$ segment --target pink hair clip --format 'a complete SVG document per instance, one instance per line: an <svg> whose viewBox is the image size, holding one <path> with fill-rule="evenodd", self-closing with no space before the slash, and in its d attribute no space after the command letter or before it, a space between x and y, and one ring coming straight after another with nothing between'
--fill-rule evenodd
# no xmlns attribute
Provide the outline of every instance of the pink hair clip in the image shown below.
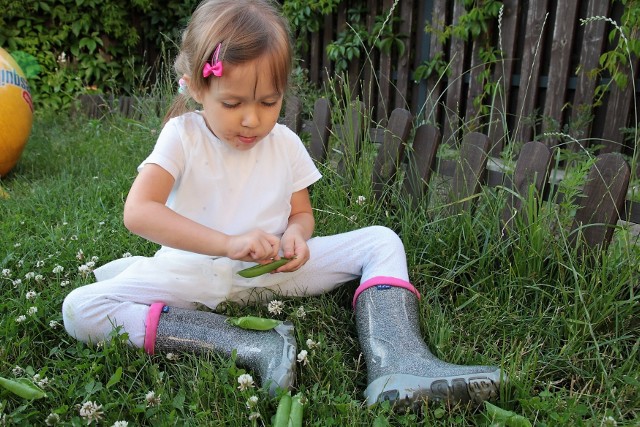
<svg viewBox="0 0 640 427"><path fill-rule="evenodd" d="M203 70L203 77L207 78L209 76L213 74L214 76L221 77L223 73L223 65L219 58L219 54L221 47L221 43L219 43L216 48L212 56L211 63L205 63Z"/></svg>

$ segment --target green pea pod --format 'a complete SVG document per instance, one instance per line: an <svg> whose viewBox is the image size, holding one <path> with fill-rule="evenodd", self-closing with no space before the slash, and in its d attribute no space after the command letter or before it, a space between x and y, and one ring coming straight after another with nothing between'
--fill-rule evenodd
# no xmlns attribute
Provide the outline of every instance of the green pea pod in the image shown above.
<svg viewBox="0 0 640 427"><path fill-rule="evenodd" d="M39 399L46 396L45 392L38 387L29 380L25 378L23 378L16 380L11 380L1 377L0 378L0 386L15 394L20 397L27 399Z"/></svg>
<svg viewBox="0 0 640 427"><path fill-rule="evenodd" d="M289 420L292 403L292 396L288 393L282 396L276 411L272 425L274 427L288 427Z"/></svg>
<svg viewBox="0 0 640 427"><path fill-rule="evenodd" d="M506 410L501 408L486 401L484 403L490 420L495 421L502 422L507 427L531 427L532 425L530 421L526 418L511 411Z"/></svg>
<svg viewBox="0 0 640 427"><path fill-rule="evenodd" d="M258 264L254 266L238 271L239 275L245 278L251 278L259 276L270 272L284 265L288 262L292 260L292 258L281 258L266 264Z"/></svg>
<svg viewBox="0 0 640 427"><path fill-rule="evenodd" d="M281 324L282 322L278 320L274 319L263 318L254 316L245 316L243 317L231 317L227 319L227 322L231 324L239 327L244 329L264 331L272 329Z"/></svg>
<svg viewBox="0 0 640 427"><path fill-rule="evenodd" d="M292 399L291 407L288 424L288 427L302 427L304 408L302 401L303 397L302 394L298 393Z"/></svg>

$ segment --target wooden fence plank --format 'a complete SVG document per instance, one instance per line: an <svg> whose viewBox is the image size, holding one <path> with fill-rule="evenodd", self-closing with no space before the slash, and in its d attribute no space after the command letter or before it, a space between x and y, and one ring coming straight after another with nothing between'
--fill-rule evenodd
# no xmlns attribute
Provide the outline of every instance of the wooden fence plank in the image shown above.
<svg viewBox="0 0 640 427"><path fill-rule="evenodd" d="M412 41L411 35L413 31L413 18L414 0L403 0L400 4L400 15L402 24L400 28L400 33L407 36L404 40L405 48L404 53L399 57L397 65L397 83L395 86L396 90L394 108L409 108L406 97L409 92L409 85L410 73L400 71L410 69L410 55L414 48Z"/></svg>
<svg viewBox="0 0 640 427"><path fill-rule="evenodd" d="M483 124L483 119L477 117L479 110L475 104L476 98L482 95L485 92L484 83L481 79L481 75L489 64L484 63L480 57L480 53L486 41L492 35L490 33L484 33L474 40L472 46L471 60L469 72L469 80L468 91L466 97L465 131L480 131Z"/></svg>
<svg viewBox="0 0 640 427"><path fill-rule="evenodd" d="M471 208L473 204L472 196L480 192L486 171L490 141L487 135L476 132L469 132L464 138L460 148L460 159L456 168L452 183L451 201L454 202L460 201L460 203L454 203L452 206L452 212L460 212Z"/></svg>
<svg viewBox="0 0 640 427"><path fill-rule="evenodd" d="M580 67L577 73L577 81L571 113L571 123L580 125L573 127L574 136L578 141L587 138L590 134L591 120L584 120L591 116L597 79L588 74L599 66L599 59L604 45L606 21L602 20L596 20L585 24L580 53ZM590 0L587 7L586 18L597 16L607 16L610 2L599 0ZM572 143L570 147L576 152L579 148L578 144Z"/></svg>
<svg viewBox="0 0 640 427"><path fill-rule="evenodd" d="M379 150L375 159L373 174L373 189L375 197L381 197L384 193L385 187L391 184L396 175L398 168L402 161L408 137L411 130L413 116L408 110L398 108L393 110L389 119L389 123L384 134L384 140Z"/></svg>
<svg viewBox="0 0 640 427"><path fill-rule="evenodd" d="M287 97L285 105L285 111L284 124L296 133L300 133L302 129L302 119L301 115L302 109L302 102L299 97L291 96L292 97Z"/></svg>
<svg viewBox="0 0 640 427"><path fill-rule="evenodd" d="M600 245L604 250L611 241L614 229L624 204L630 177L630 168L620 153L608 153L598 155L595 163L589 171L583 191L583 195L578 201L579 206L576 212L570 235L570 240L574 245L581 239L590 249Z"/></svg>
<svg viewBox="0 0 640 427"><path fill-rule="evenodd" d="M511 187L512 193L507 194L507 202L502 214L502 220L503 224L507 230L512 228L515 215L520 216L526 225L529 219L522 208L523 202L529 195L529 189L533 186L534 195L541 199L549 176L552 164L552 151L548 146L541 142L537 141L532 141L525 144L522 148L513 174Z"/></svg>
<svg viewBox="0 0 640 427"><path fill-rule="evenodd" d="M577 14L577 1L559 1L556 5L555 21L551 46L551 57L548 80L548 84L546 92L543 119L543 132L561 131L563 122L562 117L562 111L566 98L572 47L574 36L574 26Z"/></svg>
<svg viewBox="0 0 640 427"><path fill-rule="evenodd" d="M429 76L427 83L428 93L425 103L424 114L426 122L434 124L440 123L440 119L442 108L440 100L443 92L442 84L438 75ZM438 41L437 34L443 32L446 24L446 0L434 0L433 4L431 24L433 28L433 33L431 34L429 51L430 53L430 60L444 54L444 45Z"/></svg>
<svg viewBox="0 0 640 427"><path fill-rule="evenodd" d="M628 116L634 101L634 95L631 89L631 80L632 78L630 64L623 69L629 76L629 82L625 88L621 88L612 81L607 107L606 119L601 142L604 146L599 153L621 152L624 137L622 130L625 126L628 120ZM636 57L632 65L634 70L637 70L639 62Z"/></svg>
<svg viewBox="0 0 640 427"><path fill-rule="evenodd" d="M451 78L448 81L446 95L446 107L444 112L443 131L443 142L456 147L458 144L456 135L460 132L460 103L462 99L462 90L464 75L464 70L465 48L464 41L456 37L451 37L450 46L449 68ZM454 4L453 19L453 25L457 25L464 12L464 5L462 0L455 0Z"/></svg>
<svg viewBox="0 0 640 427"><path fill-rule="evenodd" d="M539 73L541 66L542 49L543 49L547 12L547 0L539 0L529 4L526 23L524 45L521 50L522 56L520 70L520 79L518 91L518 104L516 114L517 123L515 135L515 141L523 142L531 140L533 134L531 125L523 123L523 118L531 118L534 113L535 105L537 98L537 91L539 80Z"/></svg>
<svg viewBox="0 0 640 427"><path fill-rule="evenodd" d="M377 121L383 123L389 116L389 110L391 107L390 97L391 81L392 77L391 70L391 55L381 51L379 58L378 102L376 110ZM391 13L394 6L394 0L383 0L383 8L382 13L386 16Z"/></svg>
<svg viewBox="0 0 640 427"><path fill-rule="evenodd" d="M313 121L310 127L310 132L311 136L310 141L310 153L313 159L319 162L324 162L327 157L329 139L331 128L331 117L329 103L326 98L320 98L314 103Z"/></svg>
<svg viewBox="0 0 640 427"><path fill-rule="evenodd" d="M404 184L404 191L411 196L413 202L416 203L420 202L426 194L432 173L436 167L436 154L441 141L441 136L439 131L434 125L424 124L417 128L411 149L407 149L407 166Z"/></svg>
<svg viewBox="0 0 640 427"><path fill-rule="evenodd" d="M498 92L495 98L495 106L491 110L488 134L491 140L491 146L490 155L497 157L501 153L508 130L507 119L509 101L511 94L513 72L516 55L518 20L520 9L520 0L503 0L503 8L502 21L499 25L499 38L502 55L501 61L495 67L493 81L498 83Z"/></svg>

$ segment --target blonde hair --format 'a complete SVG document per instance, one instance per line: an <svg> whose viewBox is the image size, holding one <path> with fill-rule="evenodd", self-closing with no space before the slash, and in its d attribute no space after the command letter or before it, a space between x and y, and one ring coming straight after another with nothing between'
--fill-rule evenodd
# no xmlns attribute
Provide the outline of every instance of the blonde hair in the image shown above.
<svg viewBox="0 0 640 427"><path fill-rule="evenodd" d="M278 5L270 0L204 0L198 5L182 35L181 47L174 63L174 68L178 79L185 75L190 77L189 88L176 96L164 119L165 122L187 111L190 98L188 91L198 92L207 88L213 77L203 78L202 71L205 63L209 62L218 44L223 43L218 57L224 65L237 65L260 58L264 56L270 65L274 81L274 86L279 93L284 94L287 88L292 65L292 46L288 23L281 13Z"/></svg>

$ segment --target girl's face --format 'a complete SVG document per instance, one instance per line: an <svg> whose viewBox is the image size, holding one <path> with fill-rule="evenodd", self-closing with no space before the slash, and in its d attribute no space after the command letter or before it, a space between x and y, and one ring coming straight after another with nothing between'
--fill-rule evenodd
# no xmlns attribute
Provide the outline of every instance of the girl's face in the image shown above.
<svg viewBox="0 0 640 427"><path fill-rule="evenodd" d="M238 150L249 150L259 143L273 129L279 116L283 100L283 94L279 93L273 84L273 80L268 62L261 58L239 65L232 66L225 64L222 77L210 76L211 81L209 87L193 97L204 107L203 115L208 127L221 141Z"/></svg>

